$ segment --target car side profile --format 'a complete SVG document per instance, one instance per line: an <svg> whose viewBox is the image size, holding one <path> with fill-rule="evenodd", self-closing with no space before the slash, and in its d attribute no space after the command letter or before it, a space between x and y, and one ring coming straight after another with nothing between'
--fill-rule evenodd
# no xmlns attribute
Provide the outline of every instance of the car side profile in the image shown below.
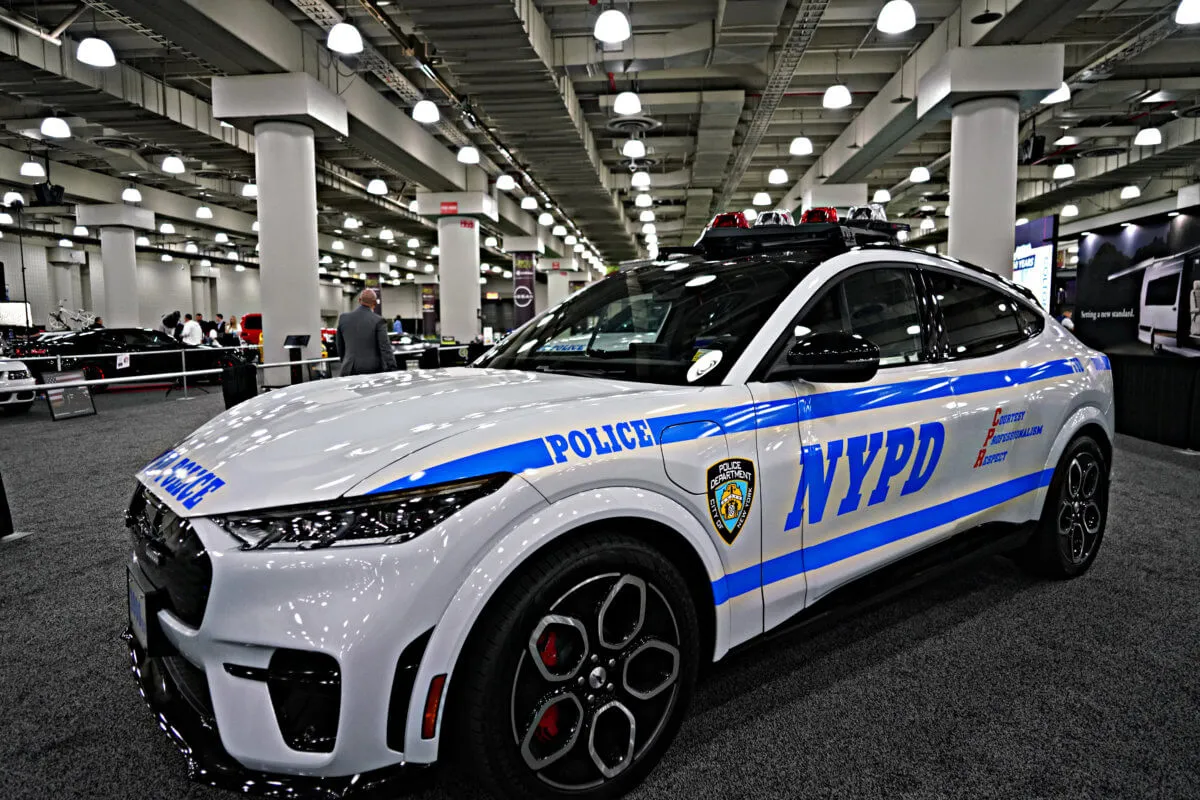
<svg viewBox="0 0 1200 800"><path fill-rule="evenodd" d="M799 225L786 231L714 227L697 245L609 276L537 316L469 367L338 379L278 390L232 408L143 468L128 515L135 549L129 569L131 663L144 696L208 781L344 792L404 779L410 769L450 758L497 797L606 798L626 793L656 765L682 722L702 665L809 617L871 578L967 545L1010 550L1031 569L1056 579L1081 575L1094 561L1104 535L1113 434L1112 382L1107 358L1078 342L1014 283L970 265L886 244L868 231L837 224Z"/></svg>

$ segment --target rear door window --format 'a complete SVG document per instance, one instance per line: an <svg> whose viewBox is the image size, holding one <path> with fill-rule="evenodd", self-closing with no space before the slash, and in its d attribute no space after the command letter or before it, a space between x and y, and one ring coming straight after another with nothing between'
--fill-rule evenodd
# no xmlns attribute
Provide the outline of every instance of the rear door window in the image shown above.
<svg viewBox="0 0 1200 800"><path fill-rule="evenodd" d="M946 331L947 356L951 358L966 358L986 355L1012 347L1032 335L1028 330L1029 324L1018 315L1019 302L1007 294L965 277L927 270L925 276L941 311Z"/></svg>

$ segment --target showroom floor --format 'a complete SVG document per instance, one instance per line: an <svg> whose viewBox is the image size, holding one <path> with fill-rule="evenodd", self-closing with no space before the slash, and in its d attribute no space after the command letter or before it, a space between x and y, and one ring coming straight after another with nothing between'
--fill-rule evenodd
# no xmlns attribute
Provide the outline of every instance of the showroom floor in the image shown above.
<svg viewBox="0 0 1200 800"><path fill-rule="evenodd" d="M1200 458L1125 438L1119 443L1108 532L1096 567L1081 580L1059 584L1032 581L1003 558L989 559L972 571L937 581L812 638L777 640L720 665L705 683L678 740L638 797L737 798L763 797L864 798L1200 797ZM134 690L124 650L126 534L121 522L135 469L222 408L220 394L179 402L150 394L99 397L97 417L52 423L42 405L24 419L0 418L0 466L19 529L33 535L0 547L0 798L213 798L234 796L188 782L183 759L156 726ZM409 795L419 800L464 795L461 788L440 786Z"/></svg>

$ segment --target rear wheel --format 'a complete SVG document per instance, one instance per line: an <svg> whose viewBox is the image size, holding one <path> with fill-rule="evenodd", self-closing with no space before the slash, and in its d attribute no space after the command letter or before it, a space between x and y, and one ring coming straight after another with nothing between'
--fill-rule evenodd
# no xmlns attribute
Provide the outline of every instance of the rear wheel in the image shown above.
<svg viewBox="0 0 1200 800"><path fill-rule="evenodd" d="M1108 511L1109 466L1101 448L1091 436L1082 435L1072 441L1061 456L1049 488L1039 525L1023 554L1026 565L1039 574L1054 578L1070 578L1083 574L1094 561L1102 542Z"/></svg>
<svg viewBox="0 0 1200 800"><path fill-rule="evenodd" d="M106 376L102 368L94 365L86 365L81 369L86 380L103 380ZM109 391L109 385L105 384L99 384L87 387L93 394L98 393Z"/></svg>
<svg viewBox="0 0 1200 800"><path fill-rule="evenodd" d="M640 782L659 760L676 733L693 691L699 655L699 632L695 609L681 574L664 556L637 539L606 533L539 557L490 605L459 662L456 678L462 682L453 699L455 735L442 741L462 743L456 754L489 791L501 797L608 798L622 795Z"/></svg>

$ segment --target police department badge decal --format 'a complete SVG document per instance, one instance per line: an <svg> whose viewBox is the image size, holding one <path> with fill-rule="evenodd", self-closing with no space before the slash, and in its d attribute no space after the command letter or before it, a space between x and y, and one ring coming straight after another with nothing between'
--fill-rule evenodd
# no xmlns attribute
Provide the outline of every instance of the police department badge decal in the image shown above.
<svg viewBox="0 0 1200 800"><path fill-rule="evenodd" d="M717 532L726 543L732 545L743 527L751 509L755 490L755 478L753 462L747 459L733 458L716 463L709 468L707 474L707 495L710 514Z"/></svg>

